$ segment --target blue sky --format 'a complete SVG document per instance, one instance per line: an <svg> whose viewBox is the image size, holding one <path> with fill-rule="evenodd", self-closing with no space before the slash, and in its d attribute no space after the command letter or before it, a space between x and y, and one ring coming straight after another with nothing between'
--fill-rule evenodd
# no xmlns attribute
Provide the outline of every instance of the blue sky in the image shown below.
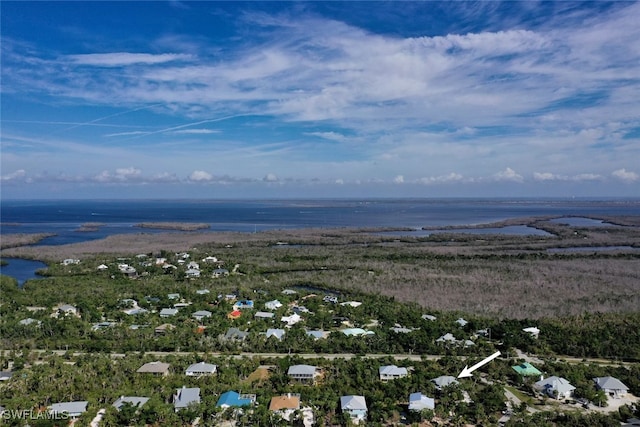
<svg viewBox="0 0 640 427"><path fill-rule="evenodd" d="M1 7L1 198L360 197L612 197L640 197L640 2L354 2L2 2Z"/></svg>

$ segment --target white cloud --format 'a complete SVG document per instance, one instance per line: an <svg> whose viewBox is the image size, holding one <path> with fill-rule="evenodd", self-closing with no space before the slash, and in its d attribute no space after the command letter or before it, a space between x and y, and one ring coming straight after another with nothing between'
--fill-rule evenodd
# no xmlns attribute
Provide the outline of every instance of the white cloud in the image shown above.
<svg viewBox="0 0 640 427"><path fill-rule="evenodd" d="M417 182L422 184L429 185L442 183L446 183L459 182L464 181L464 177L457 173L452 173L445 175L426 177L420 178Z"/></svg>
<svg viewBox="0 0 640 427"><path fill-rule="evenodd" d="M272 173L268 173L268 174L264 176L263 181L268 182L276 182L278 181L278 177L274 174Z"/></svg>
<svg viewBox="0 0 640 427"><path fill-rule="evenodd" d="M507 181L516 182L520 183L524 181L523 177L510 168L508 167L503 171L499 172L493 175L493 178L497 181Z"/></svg>
<svg viewBox="0 0 640 427"><path fill-rule="evenodd" d="M14 172L1 176L0 179L2 181L11 181L23 179L26 177L26 171L22 169L19 169Z"/></svg>
<svg viewBox="0 0 640 427"><path fill-rule="evenodd" d="M397 184L401 184L404 183L404 177L401 175L397 175L393 180L393 182Z"/></svg>
<svg viewBox="0 0 640 427"><path fill-rule="evenodd" d="M192 172L189 176L189 180L195 182L205 182L210 181L213 179L213 175L205 171L197 170Z"/></svg>
<svg viewBox="0 0 640 427"><path fill-rule="evenodd" d="M71 55L67 56L71 61L78 64L105 67L114 67L138 64L158 64L175 61L184 61L194 59L190 54L176 54L172 53L160 54L136 53L122 52L114 52L112 53L99 53Z"/></svg>
<svg viewBox="0 0 640 427"><path fill-rule="evenodd" d="M634 172L630 171L628 171L624 168L612 172L612 176L613 176L618 179L629 183L638 181L640 179L640 175Z"/></svg>

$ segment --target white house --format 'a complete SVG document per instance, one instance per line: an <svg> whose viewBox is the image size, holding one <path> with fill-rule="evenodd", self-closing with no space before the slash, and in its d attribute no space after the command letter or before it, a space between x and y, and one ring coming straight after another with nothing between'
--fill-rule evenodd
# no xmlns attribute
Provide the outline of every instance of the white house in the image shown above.
<svg viewBox="0 0 640 427"><path fill-rule="evenodd" d="M406 377L408 374L407 368L403 367L399 367L395 365L388 365L379 367L379 374L380 380L385 381Z"/></svg>
<svg viewBox="0 0 640 427"><path fill-rule="evenodd" d="M542 393L546 394L551 397L559 400L571 398L575 387L562 377L553 376L545 379L542 379L534 384L534 387Z"/></svg>
<svg viewBox="0 0 640 427"><path fill-rule="evenodd" d="M540 329L536 327L526 327L528 328L524 328L523 331L529 334L534 338L537 339L539 335L540 331Z"/></svg>
<svg viewBox="0 0 640 427"><path fill-rule="evenodd" d="M409 397L409 401L408 410L415 411L419 412L423 410L434 410L435 406L435 402L433 398L428 397L419 392L411 393Z"/></svg>
<svg viewBox="0 0 640 427"><path fill-rule="evenodd" d="M315 379L319 374L319 370L316 366L308 365L293 365L288 368L287 374L291 379L302 382L308 382L313 383Z"/></svg>
<svg viewBox="0 0 640 427"><path fill-rule="evenodd" d="M200 362L195 364L190 365L186 370L185 374L188 376L194 376L199 377L205 375L211 375L216 373L217 369L216 365L203 362Z"/></svg>
<svg viewBox="0 0 640 427"><path fill-rule="evenodd" d="M340 404L342 412L348 414L354 423L358 423L365 420L367 415L367 408L366 401L364 396L358 395L349 395L345 396L341 396L340 400Z"/></svg>
<svg viewBox="0 0 640 427"><path fill-rule="evenodd" d="M270 310L276 310L283 306L283 305L280 301L276 300L273 300L266 303L265 304L265 309Z"/></svg>
<svg viewBox="0 0 640 427"><path fill-rule="evenodd" d="M69 402L53 403L48 409L49 413L54 416L64 416L72 418L76 418L82 415L87 409L88 401L73 401Z"/></svg>
<svg viewBox="0 0 640 427"><path fill-rule="evenodd" d="M290 327L301 321L303 319L296 313L293 314L289 316L283 316L281 319L282 322L286 323L286 326Z"/></svg>

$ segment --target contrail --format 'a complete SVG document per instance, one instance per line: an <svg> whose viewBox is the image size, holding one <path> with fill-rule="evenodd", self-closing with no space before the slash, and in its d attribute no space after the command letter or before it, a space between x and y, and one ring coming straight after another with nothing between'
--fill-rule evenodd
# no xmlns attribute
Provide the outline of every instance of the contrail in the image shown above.
<svg viewBox="0 0 640 427"><path fill-rule="evenodd" d="M253 114L240 114L211 119L204 120L171 127L151 132L146 133L143 135L136 136L128 139L136 139L147 136L156 134L163 133L185 128L202 124L222 121L238 117L249 116Z"/></svg>
<svg viewBox="0 0 640 427"><path fill-rule="evenodd" d="M92 120L87 122L75 124L74 126L69 127L53 132L54 133L64 132L70 130L83 126L93 125L98 122L104 120L114 117L127 114L134 112L159 106L164 105L161 103L157 103L159 104L155 104L134 109L116 113L106 116Z"/></svg>

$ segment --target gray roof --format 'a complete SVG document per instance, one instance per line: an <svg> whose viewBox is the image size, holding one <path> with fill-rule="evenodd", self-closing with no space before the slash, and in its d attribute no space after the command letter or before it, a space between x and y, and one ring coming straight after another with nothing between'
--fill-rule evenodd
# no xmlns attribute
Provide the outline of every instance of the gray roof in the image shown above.
<svg viewBox="0 0 640 427"><path fill-rule="evenodd" d="M395 365L386 365L388 366L383 366L379 367L379 373L381 376L384 375L392 375L396 376L401 375L405 375L405 377L408 373L407 368L403 367L399 367Z"/></svg>
<svg viewBox="0 0 640 427"><path fill-rule="evenodd" d="M275 314L271 312L267 312L259 311L255 313L254 317L261 318L272 318L276 315Z"/></svg>
<svg viewBox="0 0 640 427"><path fill-rule="evenodd" d="M593 379L599 389L608 390L622 390L626 391L629 389L626 385L616 378L610 376L606 377L597 377Z"/></svg>
<svg viewBox="0 0 640 427"><path fill-rule="evenodd" d="M435 403L434 399L426 396L419 392L411 393L409 397L409 401L408 410L421 411L425 409L429 409L433 410L435 407Z"/></svg>
<svg viewBox="0 0 640 427"><path fill-rule="evenodd" d="M299 365L293 365L288 368L288 370L287 374L290 375L311 375L311 376L315 375L317 367L315 366L301 364Z"/></svg>
<svg viewBox="0 0 640 427"><path fill-rule="evenodd" d="M248 333L250 332L238 330L240 329L233 327L227 331L224 337L227 339L244 339L250 334Z"/></svg>
<svg viewBox="0 0 640 427"><path fill-rule="evenodd" d="M430 380L439 388L445 387L450 385L453 384L458 384L458 382L456 378L452 376L441 376Z"/></svg>
<svg viewBox="0 0 640 427"><path fill-rule="evenodd" d="M283 329L277 329L269 328L265 333L267 338L274 337L275 337L279 340L281 340L285 334L285 330Z"/></svg>
<svg viewBox="0 0 640 427"><path fill-rule="evenodd" d="M148 397L126 396L122 396L116 400L113 404L114 407L119 410L124 404L128 403L135 407L140 407L144 405L149 399Z"/></svg>
<svg viewBox="0 0 640 427"><path fill-rule="evenodd" d="M205 310L200 310L195 312L191 315L194 317L211 317L212 315L213 314L209 311Z"/></svg>
<svg viewBox="0 0 640 427"><path fill-rule="evenodd" d="M555 390L561 394L575 390L575 387L569 383L569 381L561 377L553 376L539 381L535 383L535 386L540 389L549 390L547 389Z"/></svg>
<svg viewBox="0 0 640 427"><path fill-rule="evenodd" d="M172 308L164 308L159 312L160 316L172 316L178 313L178 309Z"/></svg>
<svg viewBox="0 0 640 427"><path fill-rule="evenodd" d="M184 387L177 390L174 396L174 407L177 409L186 408L189 404L194 403L200 403L200 388L188 388Z"/></svg>
<svg viewBox="0 0 640 427"><path fill-rule="evenodd" d="M73 401L71 402L64 402L56 403L52 404L49 408L49 413L67 413L71 415L84 413L87 409L88 401Z"/></svg>
<svg viewBox="0 0 640 427"><path fill-rule="evenodd" d="M365 400L364 396L356 395L349 395L345 396L341 396L340 401L342 411L343 410L367 410L366 400Z"/></svg>
<svg viewBox="0 0 640 427"><path fill-rule="evenodd" d="M186 370L186 374L193 373L215 373L217 369L217 366L213 364L205 363L205 361L190 365Z"/></svg>

